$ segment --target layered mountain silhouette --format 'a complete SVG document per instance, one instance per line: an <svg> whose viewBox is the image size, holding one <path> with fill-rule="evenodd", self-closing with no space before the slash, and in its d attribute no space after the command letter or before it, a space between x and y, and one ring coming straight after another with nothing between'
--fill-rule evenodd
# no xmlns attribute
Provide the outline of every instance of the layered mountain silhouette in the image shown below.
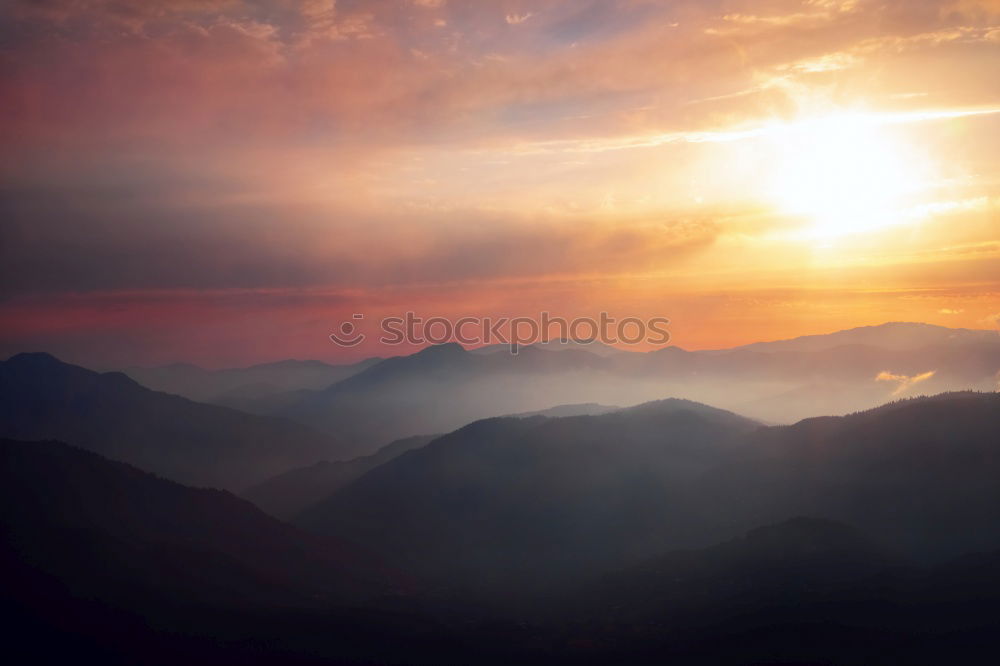
<svg viewBox="0 0 1000 666"><path fill-rule="evenodd" d="M412 578L382 566L374 556L338 540L308 534L270 517L246 501L223 491L187 487L62 443L0 440L0 565L0 607L5 617L5 655L14 663L237 663L241 664L400 663L416 653L433 662L451 640L434 619L391 610L392 599L406 599L415 590Z"/></svg>
<svg viewBox="0 0 1000 666"><path fill-rule="evenodd" d="M620 410L622 407L616 406L604 405L596 403L581 403L575 404L559 405L545 409L509 415L511 416L526 417L535 416L556 417L583 416L587 415L591 416L604 414Z"/></svg>
<svg viewBox="0 0 1000 666"><path fill-rule="evenodd" d="M454 343L429 347L411 356L388 358L322 390L298 390L245 401L238 406L252 412L281 416L342 437L356 444L353 455L368 455L395 439L426 432L446 432L477 419L550 409L553 405L591 403L625 405L641 403L668 395L711 404L770 423L790 423L813 416L848 413L877 406L896 397L960 390L995 390L1000 370L1000 336L997 332L946 328L923 324L893 323L792 340L760 344L727 350L689 351L673 346L645 353L624 351L593 344L552 343L522 347L513 355L507 346L466 350Z"/></svg>
<svg viewBox="0 0 1000 666"><path fill-rule="evenodd" d="M322 391L300 393L292 404L280 404L271 413L326 431L338 431L348 440L364 444L355 453L364 455L393 440L419 433L448 431L482 417L529 411L567 402L591 402L559 400L564 382L573 381L580 387L588 386L600 393L601 368L607 364L607 359L583 351L569 350L556 353L525 346L517 355L507 353L475 354L454 343L431 346L411 356L389 358Z"/></svg>
<svg viewBox="0 0 1000 666"><path fill-rule="evenodd" d="M439 437L439 435L418 435L397 440L379 449L376 453L346 461L324 461L280 474L245 491L242 495L273 515L283 519L291 520L308 507L315 504L356 480L364 474L410 450L421 448ZM562 405L543 410L512 415L523 418L534 416L558 417L602 414L616 411L622 408L590 403L570 405Z"/></svg>
<svg viewBox="0 0 1000 666"><path fill-rule="evenodd" d="M407 580L380 566L370 555L337 541L308 534L268 516L248 502L225 491L187 487L57 441L28 442L0 439L0 468L5 559L73 583L75 595L116 596L123 603L146 594L192 603L330 605L386 594Z"/></svg>
<svg viewBox="0 0 1000 666"><path fill-rule="evenodd" d="M336 365L314 360L288 360L237 368L209 370L191 364L181 363L152 367L126 367L122 372L143 385L154 390L183 396L196 401L241 408L267 397L302 390L316 390L324 388L353 375L383 359L371 358L354 364Z"/></svg>
<svg viewBox="0 0 1000 666"><path fill-rule="evenodd" d="M0 436L24 439L58 439L183 483L239 490L289 469L324 459L336 458L348 448L337 437L277 418L251 415L227 408L193 402L185 398L152 391L120 373L98 373L61 362L48 354L20 354L0 363Z"/></svg>
<svg viewBox="0 0 1000 666"><path fill-rule="evenodd" d="M908 396L960 390L995 391L1000 363L1000 335L995 331L976 331L907 323L892 323L787 341L755 344L728 350L688 352L671 347L650 353L642 369L647 372L685 382L674 394L714 404L773 423L789 423L813 416L841 414L872 408L901 395ZM919 378L919 382L909 383L912 378Z"/></svg>
<svg viewBox="0 0 1000 666"><path fill-rule="evenodd" d="M152 390L119 373L95 373L40 354L19 354L0 365L0 436L45 441L0 441L3 596L14 661L85 659L111 663L817 663L871 663L891 654L897 663L979 663L997 647L1000 623L1000 397L994 392L999 356L993 333L892 324L731 350L592 353L579 344L471 351L449 344L373 363L322 388L323 367L306 387L305 371L290 383L232 390L254 408L289 417L253 415ZM777 421L825 410L837 413L773 427L739 413ZM679 397L615 408L672 393L740 409L733 412ZM268 513L224 491L191 488L176 482L238 490ZM906 397L961 386L989 389Z"/></svg>
<svg viewBox="0 0 1000 666"><path fill-rule="evenodd" d="M652 620L675 624L697 622L695 618L744 604L756 608L823 601L850 585L864 585L879 576L908 569L908 563L859 530L841 522L805 517L797 517L780 523L757 528L738 538L702 549L674 551L604 577L574 601L584 615L601 617L620 623L635 623Z"/></svg>
<svg viewBox="0 0 1000 666"><path fill-rule="evenodd" d="M528 349L550 351L565 351L570 350L585 351L602 357L613 356L626 352L621 349L593 339L578 339L556 338L542 342L538 342L528 345L514 345L513 348L520 350ZM512 352L512 345L508 344L498 343L470 349L471 353L482 354L490 354L498 352Z"/></svg>
<svg viewBox="0 0 1000 666"><path fill-rule="evenodd" d="M994 606L1000 598L1000 551L961 557L931 568L912 565L869 535L842 522L800 517L753 529L730 541L700 549L670 552L633 567L606 576L558 602L548 615L582 646L574 656L598 663L833 663L869 663L891 653L894 663L931 664L953 660L981 664L998 644L994 632L1000 617Z"/></svg>
<svg viewBox="0 0 1000 666"><path fill-rule="evenodd" d="M348 536L396 559L400 565L430 577L502 589L514 581L530 585L600 567L610 567L713 532L691 497L700 477L739 447L740 439L759 427L757 423L728 412L681 400L667 400L597 416L497 418L474 423L382 465L305 512L296 522L310 530Z"/></svg>
<svg viewBox="0 0 1000 666"><path fill-rule="evenodd" d="M319 502L359 478L366 473L410 450L419 448L436 439L438 435L418 435L398 440L380 449L374 454L345 461L323 461L307 466L290 470L271 478L244 491L242 495L267 512L282 519L292 519L305 509Z"/></svg>
<svg viewBox="0 0 1000 666"><path fill-rule="evenodd" d="M886 546L926 563L976 550L1000 550L1000 448L1000 394L959 393L897 402L865 413L805 420L793 426L765 427L731 413L680 400L661 401L598 416L505 418L479 421L381 465L302 513L296 522L307 529L350 537L419 574L490 594L559 582L602 569L613 569L670 549L701 547L758 526L802 514L845 521L879 537Z"/></svg>
<svg viewBox="0 0 1000 666"><path fill-rule="evenodd" d="M753 456L721 467L703 481L722 501L747 510L744 521L751 524L767 523L787 514L790 507L801 513L843 520L914 556L928 561L972 551L1000 549L1000 446L1000 394L966 392L901 400L876 409L846 416L809 419L791 426L761 429L747 439L746 448Z"/></svg>
<svg viewBox="0 0 1000 666"><path fill-rule="evenodd" d="M957 329L917 322L890 322L881 325L859 327L828 334L810 335L784 340L754 343L735 348L739 350L748 350L764 352L799 351L818 351L844 346L859 345L906 351L918 350L927 347L972 344L995 344L1000 336L1000 330Z"/></svg>
<svg viewBox="0 0 1000 666"><path fill-rule="evenodd" d="M891 656L896 663L981 663L997 648L1000 609L1000 394L965 392L901 400L846 416L811 418L789 426L766 426L732 412L677 398L621 409L585 404L477 421L442 436L407 437L368 459L300 466L248 492L273 513L289 515L306 503L291 526L224 491L191 488L68 444L50 441L0 441L2 609L11 618L8 652L15 661L84 659L115 663L869 663ZM76 429L100 451L102 432L125 453L136 432L198 462L216 442L195 432L195 450L170 427L173 421L224 414L256 423L282 423L147 390L118 373L97 374L39 355L23 355L0 365L5 429ZM235 438L210 455L235 460L262 440ZM537 352L558 358L581 351ZM432 351L464 359L454 349Z"/></svg>

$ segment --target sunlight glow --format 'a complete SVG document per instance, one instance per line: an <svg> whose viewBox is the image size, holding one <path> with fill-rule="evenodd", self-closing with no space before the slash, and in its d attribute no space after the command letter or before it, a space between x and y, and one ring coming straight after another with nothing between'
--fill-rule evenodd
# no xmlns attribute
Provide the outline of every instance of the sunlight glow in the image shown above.
<svg viewBox="0 0 1000 666"><path fill-rule="evenodd" d="M807 218L809 225L804 231L807 237L822 239L875 230L907 222L906 197L921 187L920 159L864 113L833 116L789 126L773 136L777 161L770 190L771 198L784 213Z"/></svg>

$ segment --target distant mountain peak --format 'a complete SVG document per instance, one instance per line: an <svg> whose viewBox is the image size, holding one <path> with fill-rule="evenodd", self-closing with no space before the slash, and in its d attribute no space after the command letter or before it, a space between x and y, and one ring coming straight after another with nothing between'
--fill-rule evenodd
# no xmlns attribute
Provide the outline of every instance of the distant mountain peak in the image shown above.
<svg viewBox="0 0 1000 666"><path fill-rule="evenodd" d="M626 353L625 351L607 344L596 338L555 338L538 342L529 346L536 349L548 351L583 351L600 356L608 357Z"/></svg>
<svg viewBox="0 0 1000 666"><path fill-rule="evenodd" d="M51 375L85 377L100 377L102 381L119 386L132 386L143 391L147 390L123 372L114 371L108 372L99 372L65 362L47 352L26 352L14 355L7 360L4 365L16 372L27 372L31 374L45 372Z"/></svg>
<svg viewBox="0 0 1000 666"><path fill-rule="evenodd" d="M761 543L774 542L786 544L790 541L813 542L820 538L826 541L862 542L866 540L859 530L845 523L824 518L805 516L797 516L779 523L758 527L747 532L744 538L748 541Z"/></svg>
<svg viewBox="0 0 1000 666"><path fill-rule="evenodd" d="M650 353L665 354L684 355L692 353L679 346L675 345L670 345L654 350Z"/></svg>
<svg viewBox="0 0 1000 666"><path fill-rule="evenodd" d="M647 402L619 410L623 414L653 413L670 414L681 412L688 412L706 415L720 416L724 415L731 418L739 419L748 423L754 423L754 421L731 411L714 407L706 404L682 398L675 398L671 397Z"/></svg>
<svg viewBox="0 0 1000 666"><path fill-rule="evenodd" d="M1000 342L1000 330L952 328L927 323L894 321L875 325L863 326L821 334L805 335L787 339L757 342L728 350L709 350L715 352L745 350L770 352L787 351L816 351L851 345L865 345L898 350L914 350L932 346L987 342Z"/></svg>
<svg viewBox="0 0 1000 666"><path fill-rule="evenodd" d="M460 344L456 342L447 342L439 344L432 344L420 350L412 355L414 357L425 357L429 358L434 357L463 355L467 353L464 347Z"/></svg>
<svg viewBox="0 0 1000 666"><path fill-rule="evenodd" d="M35 365L39 366L46 365L63 365L64 363L50 353L44 352L22 352L9 357L6 362L15 365Z"/></svg>
<svg viewBox="0 0 1000 666"><path fill-rule="evenodd" d="M340 440L279 419L251 415L220 406L207 405L146 388L122 372L101 373L61 361L47 353L18 354L0 365L0 436L62 440L116 460L127 462L169 479L200 485L241 488L294 466L321 459L339 451Z"/></svg>
<svg viewBox="0 0 1000 666"><path fill-rule="evenodd" d="M182 370L204 370L206 369L194 363L186 362L175 362L156 367L161 369Z"/></svg>

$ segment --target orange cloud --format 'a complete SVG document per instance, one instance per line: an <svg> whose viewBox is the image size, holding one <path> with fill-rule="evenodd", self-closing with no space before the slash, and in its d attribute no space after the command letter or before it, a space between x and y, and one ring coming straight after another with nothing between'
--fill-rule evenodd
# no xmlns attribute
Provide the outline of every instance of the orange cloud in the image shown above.
<svg viewBox="0 0 1000 666"><path fill-rule="evenodd" d="M896 388L892 391L892 395L900 395L915 385L931 378L936 374L936 371L930 371L910 376L899 374L895 374L888 371L882 371L876 376L875 381L888 382L897 384Z"/></svg>

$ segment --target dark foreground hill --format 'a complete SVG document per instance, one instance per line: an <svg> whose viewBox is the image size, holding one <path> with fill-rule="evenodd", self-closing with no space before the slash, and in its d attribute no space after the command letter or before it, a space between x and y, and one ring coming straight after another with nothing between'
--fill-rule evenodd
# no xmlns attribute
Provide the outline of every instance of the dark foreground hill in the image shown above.
<svg viewBox="0 0 1000 666"><path fill-rule="evenodd" d="M366 473L410 450L418 449L437 439L440 435L417 435L394 441L381 448L373 454L345 461L324 461L308 466L287 471L252 487L241 494L272 515L285 520L291 520L307 508L318 503L359 478ZM557 417L608 413L622 408L590 403L585 404L562 405L536 412L511 415L516 417L545 416Z"/></svg>
<svg viewBox="0 0 1000 666"><path fill-rule="evenodd" d="M241 495L269 513L284 520L292 519L308 507L317 503L359 478L367 472L397 457L410 450L422 447L438 437L437 435L418 435L398 440L383 447L374 454L345 461L322 461L315 464L290 470L271 478L244 491Z"/></svg>
<svg viewBox="0 0 1000 666"><path fill-rule="evenodd" d="M313 536L270 517L227 492L186 487L62 443L0 440L0 610L5 614L5 654L10 663L58 663L64 661L125 664L224 663L318 663L321 654L325 663L395 663L417 653L433 660L450 640L433 619L385 609L391 601L412 594L413 580L383 566L374 557L338 540Z"/></svg>
<svg viewBox="0 0 1000 666"><path fill-rule="evenodd" d="M682 400L668 400L597 416L502 418L479 421L382 465L303 513L297 523L314 531L348 535L426 576L500 591L553 582L598 567L610 567L663 550L671 544L715 535L692 496L700 476L731 454L741 438L759 427L755 422L724 411Z"/></svg>
<svg viewBox="0 0 1000 666"><path fill-rule="evenodd" d="M572 581L589 572L612 569L672 549L702 547L753 528L802 514L845 521L878 536L889 548L929 563L971 551L1000 549L1000 397L995 394L960 393L907 401L844 417L811 419L789 427L763 427L730 413L683 401L662 401L603 415L562 418L489 419L470 425L381 466L302 513L296 523L322 533L348 535L407 568L475 595L548 594L548 585Z"/></svg>
<svg viewBox="0 0 1000 666"><path fill-rule="evenodd" d="M310 605L360 599L390 591L393 576L368 555L337 540L308 534L264 514L250 503L222 490L190 488L59 442L24 442L0 439L0 489L5 555L62 579L72 579L80 594L121 595L124 602L131 595L149 594L191 602Z"/></svg>
<svg viewBox="0 0 1000 666"><path fill-rule="evenodd" d="M339 439L281 419L251 415L227 408L207 405L144 388L121 373L98 373L61 362L48 354L20 354L0 364L0 436L23 439L58 439L180 482L238 490L283 471L320 460L338 458L345 447Z"/></svg>
<svg viewBox="0 0 1000 666"><path fill-rule="evenodd" d="M673 663L683 664L802 663L865 664L887 660L898 664L989 663L1000 643L1000 552L973 554L931 569L911 566L856 529L826 520L800 518L753 530L744 537L699 550L671 552L568 590L567 594L499 616L406 592L409 581L341 543L306 536L223 492L189 489L56 442L0 442L2 610L6 618L5 656L13 663L204 664L600 664Z"/></svg>
<svg viewBox="0 0 1000 666"><path fill-rule="evenodd" d="M832 592L853 584L864 584L881 575L907 570L906 562L860 531L845 524L823 519L798 517L778 524L753 529L744 536L704 549L673 551L644 563L606 576L585 595L578 607L586 616L594 615L621 623L647 621L655 617L659 622L690 623L697 617L719 612L724 607L745 604L759 608L822 600Z"/></svg>
<svg viewBox="0 0 1000 666"><path fill-rule="evenodd" d="M575 647L576 658L600 663L769 664L860 664L886 662L899 664L988 663L1000 641L1000 550L959 558L929 568L912 565L876 539L847 524L821 519L801 517L754 529L735 539L702 549L671 552L585 585L548 611L547 620L564 628L566 644Z"/></svg>
<svg viewBox="0 0 1000 666"><path fill-rule="evenodd" d="M743 507L742 515L736 514L743 525L763 524L787 517L789 511L841 520L858 527L911 556L931 561L971 551L1000 549L1000 415L1000 394L965 392L910 399L852 415L809 419L791 426L762 428L746 441L747 459L720 466L704 480L704 489L715 494L720 507Z"/></svg>
<svg viewBox="0 0 1000 666"><path fill-rule="evenodd" d="M341 541L307 535L267 516L225 492L188 488L56 442L0 442L0 564L3 572L0 610L6 617L5 655L12 663L305 664L500 664L771 663L896 664L989 663L1000 645L1000 551L975 553L931 567L911 564L892 547L846 524L813 518L785 520L716 545L683 551L667 549L643 562L596 576L578 575L573 585L497 613L412 585L411 579ZM490 432L511 434L519 423L530 431L550 420L535 417L487 422ZM649 427L678 414L655 404L635 417ZM497 559L482 577L521 562ZM572 548L578 541L539 540L553 548ZM520 551L545 566L550 554ZM728 417L688 406L699 418ZM572 484L552 490L571 498ZM449 534L432 523L428 535ZM395 460L420 455L414 450Z"/></svg>

